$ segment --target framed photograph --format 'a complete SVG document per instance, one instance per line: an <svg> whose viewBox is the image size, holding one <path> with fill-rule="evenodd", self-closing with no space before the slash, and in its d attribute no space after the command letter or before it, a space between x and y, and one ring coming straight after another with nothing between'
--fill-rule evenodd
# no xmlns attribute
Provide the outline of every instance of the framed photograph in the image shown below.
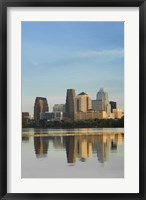
<svg viewBox="0 0 146 200"><path fill-rule="evenodd" d="M145 129L146 110L145 105L145 69L146 27L145 22L146 4L144 0L119 1L115 0L76 1L50 0L40 1L10 0L0 2L0 23L1 27L0 48L1 63L0 70L1 81L0 88L0 139L1 143L0 148L0 175L1 179L0 190L1 199L43 199L78 199L82 198L111 199L137 199L142 200L146 199L145 190L145 165L145 150L146 146Z"/></svg>

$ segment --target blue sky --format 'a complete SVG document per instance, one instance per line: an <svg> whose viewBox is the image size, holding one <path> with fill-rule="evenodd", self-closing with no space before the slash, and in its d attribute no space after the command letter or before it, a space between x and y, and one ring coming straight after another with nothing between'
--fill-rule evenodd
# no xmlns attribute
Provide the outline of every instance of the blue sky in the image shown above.
<svg viewBox="0 0 146 200"><path fill-rule="evenodd" d="M83 91L90 95L92 99L95 99L97 91L102 87L109 93L109 99L117 102L119 108L124 108L124 22L22 22L22 111L33 113L33 109L35 98L38 96L46 97L49 105L50 111L52 111L52 106L56 103L65 103L66 93L66 89L75 89L77 94Z"/></svg>

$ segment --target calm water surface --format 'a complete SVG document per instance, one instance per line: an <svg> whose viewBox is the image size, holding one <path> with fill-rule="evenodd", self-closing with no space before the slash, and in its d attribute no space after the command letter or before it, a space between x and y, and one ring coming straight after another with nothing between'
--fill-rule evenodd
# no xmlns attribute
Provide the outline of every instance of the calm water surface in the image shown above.
<svg viewBox="0 0 146 200"><path fill-rule="evenodd" d="M22 178L124 178L124 129L120 128L103 128L105 129L97 128L82 128L78 129L23 129L22 136Z"/></svg>

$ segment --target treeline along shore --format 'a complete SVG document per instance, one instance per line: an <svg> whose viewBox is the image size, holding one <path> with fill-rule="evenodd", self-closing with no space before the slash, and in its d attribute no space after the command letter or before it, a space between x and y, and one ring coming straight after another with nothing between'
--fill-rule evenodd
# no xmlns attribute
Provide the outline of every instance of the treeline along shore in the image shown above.
<svg viewBox="0 0 146 200"><path fill-rule="evenodd" d="M22 128L124 128L124 117L120 118L122 119L99 119L77 120L79 121L71 120L66 120L54 121L40 120L39 123L37 123L33 120L30 120L28 121L24 119L22 121Z"/></svg>

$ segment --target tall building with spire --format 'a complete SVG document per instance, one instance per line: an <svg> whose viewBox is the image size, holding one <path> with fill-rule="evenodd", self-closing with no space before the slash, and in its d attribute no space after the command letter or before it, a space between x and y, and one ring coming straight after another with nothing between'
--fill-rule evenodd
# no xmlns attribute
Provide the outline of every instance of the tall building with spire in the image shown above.
<svg viewBox="0 0 146 200"><path fill-rule="evenodd" d="M111 106L109 102L108 93L103 90L105 89L101 88L97 93L97 99L96 97L97 101L97 110L100 111L106 111L107 114L110 114L111 112Z"/></svg>
<svg viewBox="0 0 146 200"><path fill-rule="evenodd" d="M40 119L40 114L46 112L50 111L49 110L47 99L43 97L36 97L34 107L34 119L35 121L39 121Z"/></svg>
<svg viewBox="0 0 146 200"><path fill-rule="evenodd" d="M75 90L73 89L67 89L66 100L65 109L66 117L71 118L69 119L74 119L75 109L75 95L76 97Z"/></svg>

